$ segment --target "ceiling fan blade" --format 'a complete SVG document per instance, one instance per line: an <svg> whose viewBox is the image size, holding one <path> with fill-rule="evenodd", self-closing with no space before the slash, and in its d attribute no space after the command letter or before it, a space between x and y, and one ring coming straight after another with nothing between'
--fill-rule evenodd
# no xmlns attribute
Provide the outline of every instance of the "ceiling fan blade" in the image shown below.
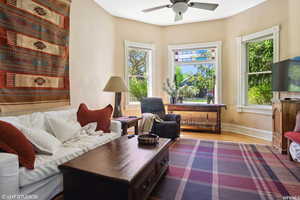
<svg viewBox="0 0 300 200"><path fill-rule="evenodd" d="M177 22L183 20L183 15L179 13L176 13L175 16L175 22Z"/></svg>
<svg viewBox="0 0 300 200"><path fill-rule="evenodd" d="M170 8L173 6L171 5L167 4L169 5L165 5L151 8L143 10L142 12L147 13L147 12L151 12L157 10L165 8Z"/></svg>
<svg viewBox="0 0 300 200"><path fill-rule="evenodd" d="M191 7L201 9L213 11L220 5L218 4L204 3L192 2L190 4L189 2L189 7Z"/></svg>

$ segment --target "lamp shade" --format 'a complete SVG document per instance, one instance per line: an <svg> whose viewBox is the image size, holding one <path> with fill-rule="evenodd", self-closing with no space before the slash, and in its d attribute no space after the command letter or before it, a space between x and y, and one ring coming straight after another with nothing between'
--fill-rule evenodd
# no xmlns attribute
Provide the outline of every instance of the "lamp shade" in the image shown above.
<svg viewBox="0 0 300 200"><path fill-rule="evenodd" d="M104 89L103 90L103 91L110 92L127 92L128 90L128 89L124 82L122 78L117 76L112 76L109 80Z"/></svg>

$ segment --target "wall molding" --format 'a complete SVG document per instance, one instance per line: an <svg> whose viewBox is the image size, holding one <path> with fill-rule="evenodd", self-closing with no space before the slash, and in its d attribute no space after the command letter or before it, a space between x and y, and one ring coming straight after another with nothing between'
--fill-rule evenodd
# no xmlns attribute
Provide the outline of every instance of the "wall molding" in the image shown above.
<svg viewBox="0 0 300 200"><path fill-rule="evenodd" d="M222 123L222 131L224 131L236 133L253 137L266 140L268 141L272 141L272 131L268 131L254 128L246 127L247 126L242 126L230 123Z"/></svg>

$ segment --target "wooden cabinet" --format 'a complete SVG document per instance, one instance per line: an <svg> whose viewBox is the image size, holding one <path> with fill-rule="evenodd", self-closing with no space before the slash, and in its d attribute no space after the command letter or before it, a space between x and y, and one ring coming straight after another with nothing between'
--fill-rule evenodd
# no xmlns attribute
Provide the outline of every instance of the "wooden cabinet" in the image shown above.
<svg viewBox="0 0 300 200"><path fill-rule="evenodd" d="M273 112L272 116L273 126L273 137L272 146L280 152L284 154L287 153L287 140L284 136L284 133L289 131L293 131L295 126L296 116L297 112L300 111L300 101L284 100L279 100L274 102L273 103Z"/></svg>

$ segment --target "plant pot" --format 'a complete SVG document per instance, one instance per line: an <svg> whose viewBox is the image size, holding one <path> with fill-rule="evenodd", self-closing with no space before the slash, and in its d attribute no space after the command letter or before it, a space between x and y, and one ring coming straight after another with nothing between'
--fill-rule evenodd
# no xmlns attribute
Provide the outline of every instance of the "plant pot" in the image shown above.
<svg viewBox="0 0 300 200"><path fill-rule="evenodd" d="M177 101L176 97L170 97L170 104L176 104L177 102Z"/></svg>
<svg viewBox="0 0 300 200"><path fill-rule="evenodd" d="M183 103L183 97L179 97L178 100L179 103Z"/></svg>

